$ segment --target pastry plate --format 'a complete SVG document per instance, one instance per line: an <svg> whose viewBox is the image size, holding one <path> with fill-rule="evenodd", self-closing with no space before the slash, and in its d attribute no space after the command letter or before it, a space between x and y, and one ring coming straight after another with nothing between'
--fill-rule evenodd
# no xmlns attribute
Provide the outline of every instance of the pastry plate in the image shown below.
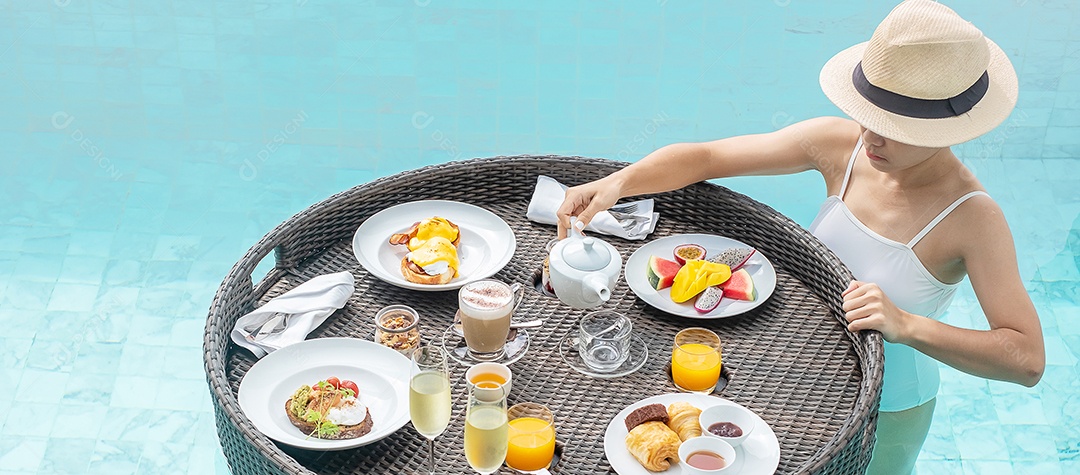
<svg viewBox="0 0 1080 475"><path fill-rule="evenodd" d="M721 236L705 234L680 234L657 239L641 246L627 260L624 272L625 279L632 291L640 298L650 305L660 310L684 317L700 319L712 319L723 318L741 314L757 307L769 298L776 288L776 272L770 261L759 251L754 253L743 267L750 274L757 292L757 298L753 301L743 301L724 297L718 306L710 312L703 314L694 309L693 299L680 304L672 301L670 297L670 287L657 291L648 283L647 270L650 257L654 255L670 260L674 260L673 251L676 246L691 243L704 246L707 258L728 248L747 248L751 247L739 241Z"/></svg>
<svg viewBox="0 0 1080 475"><path fill-rule="evenodd" d="M366 219L358 228L353 239L353 252L359 263L370 273L381 280L399 287L423 291L438 291L458 289L467 283L493 276L511 260L516 248L514 232L504 220L487 210L474 205L454 201L426 200L405 203L387 208ZM401 275L400 264L409 249L403 245L391 245L388 240L392 234L406 232L414 223L435 216L443 217L458 225L461 233L458 254L460 262L459 275L446 284L421 284L408 281Z"/></svg>
<svg viewBox="0 0 1080 475"><path fill-rule="evenodd" d="M690 393L674 393L650 397L637 402L623 409L610 422L605 432L604 441L605 454L612 468L621 475L649 475L659 473L674 475L683 473L681 465L673 465L665 472L650 472L641 465L625 447L625 438L628 432L623 421L632 411L643 406L656 403L667 405L680 401L687 402L703 410L714 406L727 404L739 405L723 398L706 395ZM736 449L736 460L729 473L743 475L774 474L779 464L780 450L778 439L769 425L756 414L753 414L756 424L751 434Z"/></svg>
<svg viewBox="0 0 1080 475"><path fill-rule="evenodd" d="M396 351L370 341L350 338L319 338L290 345L267 355L254 364L241 382L238 394L238 402L243 412L257 429L271 439L291 446L320 451L342 450L366 445L379 440L393 433L410 421L408 401L411 361ZM339 440L326 440L310 437L292 424L285 411L285 404L296 390L304 385L311 385L332 376L354 381L360 390L359 401L369 409L373 424L371 432L359 438Z"/></svg>

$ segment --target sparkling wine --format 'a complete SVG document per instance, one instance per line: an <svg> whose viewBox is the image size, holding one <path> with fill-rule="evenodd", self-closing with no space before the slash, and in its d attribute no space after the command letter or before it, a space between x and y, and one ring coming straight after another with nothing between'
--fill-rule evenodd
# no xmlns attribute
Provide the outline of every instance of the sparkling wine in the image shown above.
<svg viewBox="0 0 1080 475"><path fill-rule="evenodd" d="M421 435L433 439L442 433L446 428L449 422L451 410L450 386L446 375L436 372L420 372L413 377L410 384L410 415L414 426Z"/></svg>

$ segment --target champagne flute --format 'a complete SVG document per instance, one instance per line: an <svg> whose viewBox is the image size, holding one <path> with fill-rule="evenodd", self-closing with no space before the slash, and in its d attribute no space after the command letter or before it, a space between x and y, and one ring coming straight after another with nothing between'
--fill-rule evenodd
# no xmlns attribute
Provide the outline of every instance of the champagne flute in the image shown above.
<svg viewBox="0 0 1080 475"><path fill-rule="evenodd" d="M434 439L445 431L449 423L451 412L451 404L450 387L447 366L447 356L441 347L429 344L415 349L412 353L412 360L414 364L410 381L410 414L414 428L428 440L429 450L428 465L430 474L435 474L434 455Z"/></svg>
<svg viewBox="0 0 1080 475"><path fill-rule="evenodd" d="M508 422L505 389L501 387L497 389L474 390L470 392L467 409L464 436L465 455L469 465L481 475L489 475L497 471L505 460L508 448Z"/></svg>

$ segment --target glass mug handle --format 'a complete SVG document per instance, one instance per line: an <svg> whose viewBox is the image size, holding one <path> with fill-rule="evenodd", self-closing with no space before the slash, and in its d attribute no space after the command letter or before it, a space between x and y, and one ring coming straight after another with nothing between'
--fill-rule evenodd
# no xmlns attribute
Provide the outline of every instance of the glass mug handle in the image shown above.
<svg viewBox="0 0 1080 475"><path fill-rule="evenodd" d="M514 313L516 314L518 308L524 299L525 294L524 291L525 290L523 285L517 282L510 284L510 288L515 297Z"/></svg>

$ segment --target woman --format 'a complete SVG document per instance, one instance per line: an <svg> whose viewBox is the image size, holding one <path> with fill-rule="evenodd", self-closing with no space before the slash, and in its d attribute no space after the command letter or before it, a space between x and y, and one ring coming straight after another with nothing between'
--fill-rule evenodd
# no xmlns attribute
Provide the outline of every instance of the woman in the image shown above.
<svg viewBox="0 0 1080 475"><path fill-rule="evenodd" d="M819 78L826 96L854 120L827 117L807 120L772 133L734 137L712 142L669 145L600 180L570 188L559 211L560 235L564 235L571 215L585 222L623 197L672 190L702 180L727 176L784 174L816 169L824 177L829 195L810 229L847 265L856 278L841 295L850 331L879 330L886 341L884 381L876 443L868 474L910 473L929 428L939 381L936 360L973 375L1034 386L1042 376L1045 358L1039 318L1019 276L1012 236L999 207L948 147L987 133L1005 119L1016 103L1017 75L1002 50L949 8L926 0L911 0L896 7L880 24L869 41L840 52L825 65ZM969 277L990 328L986 331L957 328L938 321L964 276Z"/></svg>

